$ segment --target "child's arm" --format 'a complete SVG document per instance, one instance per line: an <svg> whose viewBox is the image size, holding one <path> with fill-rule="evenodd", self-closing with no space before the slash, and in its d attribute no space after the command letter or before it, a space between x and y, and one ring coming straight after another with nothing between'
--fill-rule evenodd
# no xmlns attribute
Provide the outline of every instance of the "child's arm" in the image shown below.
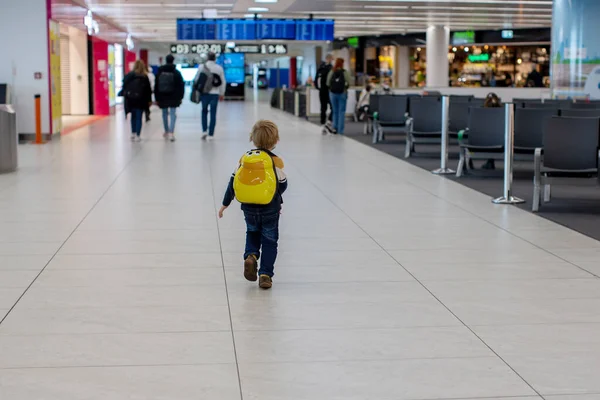
<svg viewBox="0 0 600 400"><path fill-rule="evenodd" d="M218 214L219 218L223 218L223 214L225 210L229 207L235 197L235 194L233 186L234 179L234 175L231 176L227 189L224 196L221 209L220 209Z"/></svg>
<svg viewBox="0 0 600 400"><path fill-rule="evenodd" d="M287 190L288 184L287 177L283 170L278 168L276 169L279 182L278 188L279 190L280 195L281 195Z"/></svg>

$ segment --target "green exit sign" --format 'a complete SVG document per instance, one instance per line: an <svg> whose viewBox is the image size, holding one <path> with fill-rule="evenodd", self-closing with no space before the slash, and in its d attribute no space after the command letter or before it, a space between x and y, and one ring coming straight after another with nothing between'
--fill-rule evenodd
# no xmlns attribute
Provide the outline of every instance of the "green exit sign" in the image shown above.
<svg viewBox="0 0 600 400"><path fill-rule="evenodd" d="M475 63L476 62L488 62L490 58L490 55L486 53L487 54L482 54L484 53L476 55L475 54L471 54L468 56L468 60L471 62Z"/></svg>

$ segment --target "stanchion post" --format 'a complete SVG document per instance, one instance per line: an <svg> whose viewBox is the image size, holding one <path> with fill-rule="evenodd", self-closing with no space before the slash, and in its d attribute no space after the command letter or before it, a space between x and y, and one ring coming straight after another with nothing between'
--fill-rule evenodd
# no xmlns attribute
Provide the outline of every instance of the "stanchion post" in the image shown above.
<svg viewBox="0 0 600 400"><path fill-rule="evenodd" d="M514 103L507 103L505 106L505 142L504 165L504 191L503 196L492 200L493 203L498 204L520 204L526 202L522 199L512 196L513 165L514 151Z"/></svg>
<svg viewBox="0 0 600 400"><path fill-rule="evenodd" d="M41 108L41 95L37 94L34 96L35 108L35 139L34 144L43 144L42 135L42 131Z"/></svg>
<svg viewBox="0 0 600 400"><path fill-rule="evenodd" d="M442 114L441 116L442 120L441 147L441 153L440 168L431 172L434 174L440 175L453 174L456 172L448 167L448 153L449 131L449 113L450 101L449 96L442 96Z"/></svg>

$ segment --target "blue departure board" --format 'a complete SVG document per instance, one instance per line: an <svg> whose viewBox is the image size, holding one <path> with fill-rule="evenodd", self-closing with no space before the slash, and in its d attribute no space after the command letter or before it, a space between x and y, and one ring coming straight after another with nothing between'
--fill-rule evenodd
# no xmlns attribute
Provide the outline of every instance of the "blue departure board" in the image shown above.
<svg viewBox="0 0 600 400"><path fill-rule="evenodd" d="M224 19L222 20L217 20L217 40L256 40L256 20L238 19Z"/></svg>
<svg viewBox="0 0 600 400"><path fill-rule="evenodd" d="M192 19L177 19L177 40L216 40L216 20Z"/></svg>
<svg viewBox="0 0 600 400"><path fill-rule="evenodd" d="M307 41L334 41L334 20L296 20L296 40Z"/></svg>
<svg viewBox="0 0 600 400"><path fill-rule="evenodd" d="M296 36L296 21L294 20L261 19L257 21L257 39L266 39L289 40L294 40Z"/></svg>

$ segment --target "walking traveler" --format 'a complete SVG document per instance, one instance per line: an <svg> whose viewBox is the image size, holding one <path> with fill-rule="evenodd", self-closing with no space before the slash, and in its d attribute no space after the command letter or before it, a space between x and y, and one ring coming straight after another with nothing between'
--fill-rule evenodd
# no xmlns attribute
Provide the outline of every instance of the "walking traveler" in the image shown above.
<svg viewBox="0 0 600 400"><path fill-rule="evenodd" d="M142 122L144 113L151 101L152 93L150 82L147 75L147 70L146 66L142 60L136 60L133 70L124 77L123 86L123 91L125 99L125 109L126 115L131 112L131 128L132 126L131 137L131 141L141 141Z"/></svg>
<svg viewBox="0 0 600 400"><path fill-rule="evenodd" d="M208 53L207 60L203 67L200 67L194 81L193 89L201 94L200 98L202 105L202 118L203 140L211 141L214 136L216 126L217 110L219 101L223 101L226 87L226 81L223 68L216 63L216 53ZM208 119L210 109L210 125Z"/></svg>
<svg viewBox="0 0 600 400"><path fill-rule="evenodd" d="M319 66L315 80L315 86L319 91L319 95L321 110L320 118L322 127L323 125L324 133L328 130L331 134L333 130L332 125L333 112L330 112L328 120L327 113L328 109L331 109L331 105L329 89L327 82L328 75L332 69L333 56L330 54L326 56L326 60Z"/></svg>
<svg viewBox="0 0 600 400"><path fill-rule="evenodd" d="M164 137L172 142L175 141L174 129L175 130L177 108L181 105L184 96L185 88L185 83L180 71L177 70L174 61L173 55L167 55L166 60L166 64L160 67L157 73L156 80L156 84L154 90L155 98L162 111L163 122L164 126Z"/></svg>
<svg viewBox="0 0 600 400"><path fill-rule="evenodd" d="M348 93L348 89L350 82L350 77L348 72L343 68L344 64L344 60L341 58L337 58L334 67L330 72L327 79L327 84L329 88L332 107L333 119L333 132L339 134L343 134L345 126L345 117Z"/></svg>

